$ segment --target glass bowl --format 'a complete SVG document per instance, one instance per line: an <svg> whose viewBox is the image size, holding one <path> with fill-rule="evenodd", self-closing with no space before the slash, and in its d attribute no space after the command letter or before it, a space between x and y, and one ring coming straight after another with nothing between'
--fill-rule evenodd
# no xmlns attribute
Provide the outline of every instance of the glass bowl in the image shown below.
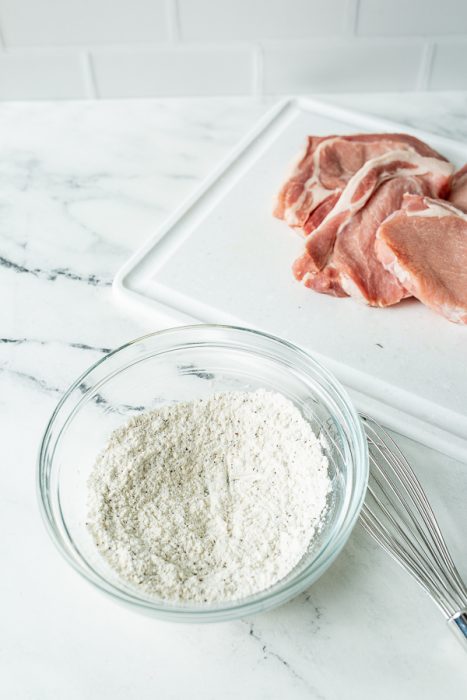
<svg viewBox="0 0 467 700"><path fill-rule="evenodd" d="M326 570L342 549L358 517L366 489L368 470L367 444L360 421L345 391L329 372L298 347L270 335L237 327L209 325L196 325L166 330L141 337L112 352L95 364L69 388L52 415L41 443L38 464L38 488L41 509L49 534L66 560L86 579L111 597L160 618L188 622L219 621L243 617L280 605L308 587ZM323 435L332 487L323 528L311 543L306 554L288 576L269 588L249 597L223 603L177 604L152 597L120 579L99 553L86 526L87 480L96 458L107 442L112 431L134 415L169 402L201 398L220 391L252 391L259 387L280 392L297 406L316 432Z"/></svg>

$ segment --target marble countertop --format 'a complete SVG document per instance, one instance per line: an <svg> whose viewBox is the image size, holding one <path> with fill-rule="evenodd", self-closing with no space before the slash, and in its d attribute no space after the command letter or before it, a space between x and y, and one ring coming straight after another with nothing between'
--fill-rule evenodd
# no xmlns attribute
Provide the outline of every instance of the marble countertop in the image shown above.
<svg viewBox="0 0 467 700"><path fill-rule="evenodd" d="M206 626L172 625L136 614L108 600L77 576L56 552L41 523L35 495L35 463L38 446L49 415L71 381L112 347L163 325L157 319L139 318L116 305L110 287L116 270L271 105L269 100L248 98L54 103L0 104L0 286L1 290L0 405L2 444L0 482L1 629L0 654L0 685L3 698L42 700L61 697L71 700L175 698L251 698L388 699L461 697L467 685L467 659L435 607L410 579L370 541L359 525L339 559L311 589L280 609L237 622ZM329 96L325 99L461 139L467 139L467 94L427 94ZM467 488L467 467L403 438L399 439L425 484L462 571L466 576L465 539L456 523L462 522Z"/></svg>

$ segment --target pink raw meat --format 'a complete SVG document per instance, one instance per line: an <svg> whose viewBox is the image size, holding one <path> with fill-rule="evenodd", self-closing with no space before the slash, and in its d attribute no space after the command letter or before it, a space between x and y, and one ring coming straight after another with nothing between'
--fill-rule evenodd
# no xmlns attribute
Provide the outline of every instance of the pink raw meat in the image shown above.
<svg viewBox="0 0 467 700"><path fill-rule="evenodd" d="M395 276L410 293L432 309L454 322L467 324L467 215L449 203L424 196L405 195L402 210L396 212L383 222L377 231L375 247L377 256L385 268Z"/></svg>
<svg viewBox="0 0 467 700"><path fill-rule="evenodd" d="M338 297L345 297L349 296L342 286L340 278L340 274L333 264L332 260L326 265L324 269L314 274L308 270L308 255L306 253L294 261L292 268L293 272L296 279L303 282L305 286L317 292Z"/></svg>
<svg viewBox="0 0 467 700"><path fill-rule="evenodd" d="M387 306L395 304L408 295L407 291L391 273L386 271L375 255L374 245L376 233L380 224L391 214L400 208L405 193L423 194L430 190L423 178L398 177L386 181L379 186L363 208L350 218L339 232L330 261L320 272L312 273L306 271L306 259L301 258L294 265L295 277L303 279L304 284L315 291L336 296L350 295L372 306ZM304 269L302 276L301 265Z"/></svg>
<svg viewBox="0 0 467 700"><path fill-rule="evenodd" d="M464 212L467 212L467 164L453 175L451 194L450 193L449 201Z"/></svg>
<svg viewBox="0 0 467 700"><path fill-rule="evenodd" d="M323 137L310 136L307 140L305 152L301 154L289 177L280 190L274 212L275 216L286 221L290 226L301 228L308 233L318 226L334 205L340 194L353 175L369 160L393 150L405 150L422 156L443 159L439 154L417 138L406 134L356 134L347 136L334 135Z"/></svg>
<svg viewBox="0 0 467 700"><path fill-rule="evenodd" d="M302 271L315 273L323 269L330 257L338 234L365 205L375 191L384 181L399 177L422 178L425 185L429 187L428 193L436 197L442 197L448 194L453 170L452 164L438 158L420 156L416 152L399 150L390 152L366 162L349 181L340 196L338 201L318 227L306 237L306 251L309 257L306 264L302 261Z"/></svg>

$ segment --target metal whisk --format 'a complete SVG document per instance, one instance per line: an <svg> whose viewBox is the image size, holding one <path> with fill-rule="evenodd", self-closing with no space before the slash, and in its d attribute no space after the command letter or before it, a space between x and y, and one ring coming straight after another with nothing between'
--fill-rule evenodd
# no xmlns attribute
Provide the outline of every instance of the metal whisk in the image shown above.
<svg viewBox="0 0 467 700"><path fill-rule="evenodd" d="M405 457L386 431L369 417L361 415L367 435L370 461L370 473L368 491L361 515L361 521L365 529L380 545L389 554L414 577L443 613L451 628L467 650L467 589L454 564L426 495Z"/></svg>

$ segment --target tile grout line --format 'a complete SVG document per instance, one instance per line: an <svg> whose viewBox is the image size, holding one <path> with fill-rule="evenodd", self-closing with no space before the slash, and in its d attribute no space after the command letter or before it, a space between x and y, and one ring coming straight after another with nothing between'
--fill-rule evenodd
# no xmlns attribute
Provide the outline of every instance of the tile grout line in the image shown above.
<svg viewBox="0 0 467 700"><path fill-rule="evenodd" d="M169 42L173 44L178 44L180 41L180 24L178 3L177 0L165 0L166 11L167 15L167 29Z"/></svg>
<svg viewBox="0 0 467 700"><path fill-rule="evenodd" d="M425 44L423 50L416 88L419 91L427 90L429 86L435 51L435 46L433 40L429 39Z"/></svg>
<svg viewBox="0 0 467 700"><path fill-rule="evenodd" d="M346 23L347 35L357 37L358 18L359 14L360 6L360 0L348 0L347 4L346 19Z"/></svg>
<svg viewBox="0 0 467 700"><path fill-rule="evenodd" d="M99 98L97 86L91 52L88 50L81 54L82 69L85 89L85 95L87 99L95 99Z"/></svg>
<svg viewBox="0 0 467 700"><path fill-rule="evenodd" d="M170 47L171 43L166 41L154 42L147 42L107 43L102 44L96 43L57 45L52 44L33 46L6 46L3 41L3 48L11 54L37 55L42 54L73 54L80 50L97 51L105 53L120 51L158 50ZM409 45L422 41L429 42L461 43L467 41L467 33L452 35L435 34L424 37L413 35L385 36L380 35L364 36L321 35L313 38L313 44L322 46L330 42L338 46L342 44L357 45L375 44L379 45L396 46L400 44ZM195 41L179 41L187 49L194 49L203 48L207 49L242 48L256 49L259 44L249 41L241 40L221 41L216 39L202 42ZM310 40L287 38L285 39L268 39L263 41L264 45L275 48L307 48L310 44ZM0 50L2 45L0 40Z"/></svg>

